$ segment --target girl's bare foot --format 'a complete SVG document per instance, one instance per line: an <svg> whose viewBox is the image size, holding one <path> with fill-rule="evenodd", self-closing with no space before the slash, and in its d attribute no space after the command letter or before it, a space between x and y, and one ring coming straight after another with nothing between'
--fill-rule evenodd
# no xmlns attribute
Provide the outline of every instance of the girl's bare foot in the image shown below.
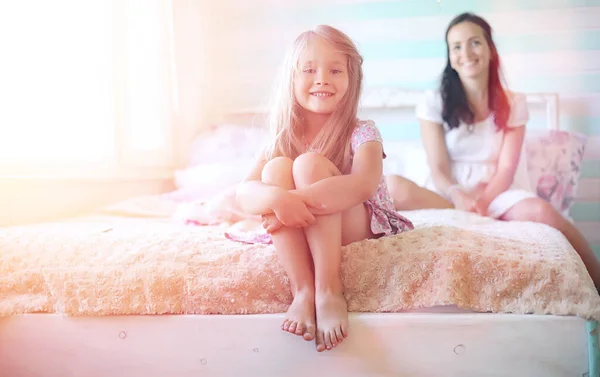
<svg viewBox="0 0 600 377"><path fill-rule="evenodd" d="M315 302L314 293L310 292L298 292L295 296L292 303L289 308L281 328L283 330L302 337L306 340L309 341L314 339L316 330L315 321Z"/></svg>
<svg viewBox="0 0 600 377"><path fill-rule="evenodd" d="M330 350L342 342L348 335L348 320L347 303L340 289L340 292L329 291L316 293L316 304L317 324L316 343L317 351L321 352L325 350Z"/></svg>

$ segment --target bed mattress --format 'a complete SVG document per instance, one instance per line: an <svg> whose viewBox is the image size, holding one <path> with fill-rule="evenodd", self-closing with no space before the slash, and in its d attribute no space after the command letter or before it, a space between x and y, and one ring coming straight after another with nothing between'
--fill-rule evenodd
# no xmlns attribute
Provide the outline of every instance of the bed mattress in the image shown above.
<svg viewBox="0 0 600 377"><path fill-rule="evenodd" d="M285 274L278 262L272 245L254 245L234 242L224 236L227 226L192 226L179 223L168 217L151 216L139 217L113 214L83 217L59 222L0 228L0 316L38 312L73 315L194 314L244 314L284 312L292 299ZM545 225L525 222L503 222L453 210L420 210L402 213L415 223L415 230L395 236L358 242L344 247L342 272L350 312L397 312L437 306L455 306L462 309L482 312L575 315L588 319L600 319L600 299L581 260L565 238L557 231Z"/></svg>

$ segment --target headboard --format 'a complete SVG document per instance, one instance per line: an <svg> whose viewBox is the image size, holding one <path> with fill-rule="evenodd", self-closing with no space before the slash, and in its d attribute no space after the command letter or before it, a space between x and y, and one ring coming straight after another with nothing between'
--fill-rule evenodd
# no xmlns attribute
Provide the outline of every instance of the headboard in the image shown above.
<svg viewBox="0 0 600 377"><path fill-rule="evenodd" d="M363 90L360 107L364 110L389 109L403 109L410 110L415 108L423 95L423 91L409 90L391 87L368 87ZM547 129L554 130L559 130L559 99L557 94L553 93L525 93L527 101L531 108L543 108L546 120Z"/></svg>
<svg viewBox="0 0 600 377"><path fill-rule="evenodd" d="M396 87L374 86L363 88L363 91L360 102L360 110L372 112L379 110L409 111L413 111L423 95L424 91L418 90L409 90ZM554 130L559 130L559 98L557 93L525 93L531 111L541 111L544 117L545 129ZM268 113L268 109L264 107L250 107L237 109L226 115L226 118L234 117L237 118L254 118L254 123L264 123L264 116Z"/></svg>

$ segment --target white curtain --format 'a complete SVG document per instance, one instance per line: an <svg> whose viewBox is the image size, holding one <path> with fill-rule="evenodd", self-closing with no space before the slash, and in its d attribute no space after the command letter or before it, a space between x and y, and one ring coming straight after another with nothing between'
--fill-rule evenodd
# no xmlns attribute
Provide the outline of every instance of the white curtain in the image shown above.
<svg viewBox="0 0 600 377"><path fill-rule="evenodd" d="M0 7L0 103L0 176L68 174L72 172L84 172L89 175L132 171L136 169L170 169L173 165L173 122L178 103L174 57L172 11L170 0L20 0L1 2Z"/></svg>

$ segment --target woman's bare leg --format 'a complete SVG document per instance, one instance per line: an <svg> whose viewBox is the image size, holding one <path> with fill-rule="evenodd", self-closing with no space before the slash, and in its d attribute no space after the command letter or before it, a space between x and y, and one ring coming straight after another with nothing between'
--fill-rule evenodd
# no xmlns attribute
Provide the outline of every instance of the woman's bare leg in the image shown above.
<svg viewBox="0 0 600 377"><path fill-rule="evenodd" d="M453 208L453 205L447 200L438 194L434 192L419 186L407 179L397 175L391 175L386 177L386 181L396 209L399 210L436 209L440 209Z"/></svg>

